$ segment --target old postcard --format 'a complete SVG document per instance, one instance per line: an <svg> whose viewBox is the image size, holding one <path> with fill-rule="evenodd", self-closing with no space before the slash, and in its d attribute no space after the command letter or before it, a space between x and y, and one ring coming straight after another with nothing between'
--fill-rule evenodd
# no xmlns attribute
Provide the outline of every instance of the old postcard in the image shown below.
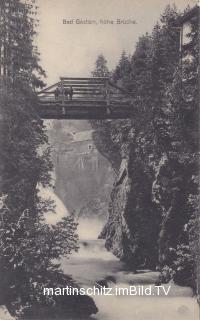
<svg viewBox="0 0 200 320"><path fill-rule="evenodd" d="M199 320L200 289L198 279L200 275L199 203L199 28L200 7L197 0L0 0L0 233L0 320L186 320Z"/></svg>

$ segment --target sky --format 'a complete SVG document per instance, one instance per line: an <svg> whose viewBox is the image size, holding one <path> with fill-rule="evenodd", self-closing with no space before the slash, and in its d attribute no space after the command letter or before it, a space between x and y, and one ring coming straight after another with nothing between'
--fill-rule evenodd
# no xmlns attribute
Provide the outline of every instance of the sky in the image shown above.
<svg viewBox="0 0 200 320"><path fill-rule="evenodd" d="M60 76L83 77L89 76L94 67L97 56L102 53L107 60L109 69L112 70L118 62L123 49L129 54L133 54L138 38L147 32L151 32L153 27L158 20L166 5L175 3L178 9L182 11L187 5L194 6L197 0L96 0L38 0L40 24L38 28L38 35L36 40L41 57L41 64L47 74L47 78L45 82L49 85L59 81ZM96 24L76 24L77 19L82 20L95 20ZM137 23L121 24L115 23L117 19L134 21ZM101 24L99 19L106 20L113 20L115 24ZM68 20L73 20L73 24L63 24L63 19Z"/></svg>

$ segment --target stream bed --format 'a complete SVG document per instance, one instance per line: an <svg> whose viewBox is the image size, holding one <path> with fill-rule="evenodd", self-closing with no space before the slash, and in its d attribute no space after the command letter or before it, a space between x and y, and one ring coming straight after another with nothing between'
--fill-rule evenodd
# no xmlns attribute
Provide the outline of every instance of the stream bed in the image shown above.
<svg viewBox="0 0 200 320"><path fill-rule="evenodd" d="M199 308L195 298L192 294L192 290L187 287L181 287L171 283L164 286L167 289L171 285L170 291L167 296L163 294L159 295L152 295L147 296L141 295L96 295L92 296L97 306L99 311L93 318L97 320L190 320L199 320ZM145 288L152 285L153 287L158 278L158 272L152 272L149 270L143 270L139 271L135 274L127 269L125 264L120 261L111 253L106 250L104 246L104 240L80 240L80 248L78 252L71 255L70 259L62 259L62 267L65 273L71 275L76 282L83 288L93 287L96 283L104 281L108 287L113 288L117 286L121 288L130 288L130 286L141 287Z"/></svg>

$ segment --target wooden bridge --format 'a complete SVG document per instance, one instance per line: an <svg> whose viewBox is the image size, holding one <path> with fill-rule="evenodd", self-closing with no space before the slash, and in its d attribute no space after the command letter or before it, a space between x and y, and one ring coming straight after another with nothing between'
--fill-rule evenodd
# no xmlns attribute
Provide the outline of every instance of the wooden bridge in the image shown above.
<svg viewBox="0 0 200 320"><path fill-rule="evenodd" d="M39 116L44 119L122 119L131 118L133 115L133 107L130 94L110 81L110 78L72 78L62 77L59 82L46 88L38 93L39 102L38 111Z"/></svg>

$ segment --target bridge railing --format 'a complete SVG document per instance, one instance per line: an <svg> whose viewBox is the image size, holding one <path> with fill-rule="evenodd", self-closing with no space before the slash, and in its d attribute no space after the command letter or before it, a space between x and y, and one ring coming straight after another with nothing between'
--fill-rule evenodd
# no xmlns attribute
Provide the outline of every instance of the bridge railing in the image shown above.
<svg viewBox="0 0 200 320"><path fill-rule="evenodd" d="M109 78L66 78L62 77L61 81L45 89L38 93L38 96L42 104L49 103L66 104L73 103L73 101L94 101L99 102L101 101L105 103L105 100L108 104L111 102L120 101L126 101L128 97L123 91L123 90L119 88L115 85L111 84ZM71 97L65 95L65 89L69 90L70 89L74 91ZM55 97L56 88L59 88L60 93L59 96Z"/></svg>

